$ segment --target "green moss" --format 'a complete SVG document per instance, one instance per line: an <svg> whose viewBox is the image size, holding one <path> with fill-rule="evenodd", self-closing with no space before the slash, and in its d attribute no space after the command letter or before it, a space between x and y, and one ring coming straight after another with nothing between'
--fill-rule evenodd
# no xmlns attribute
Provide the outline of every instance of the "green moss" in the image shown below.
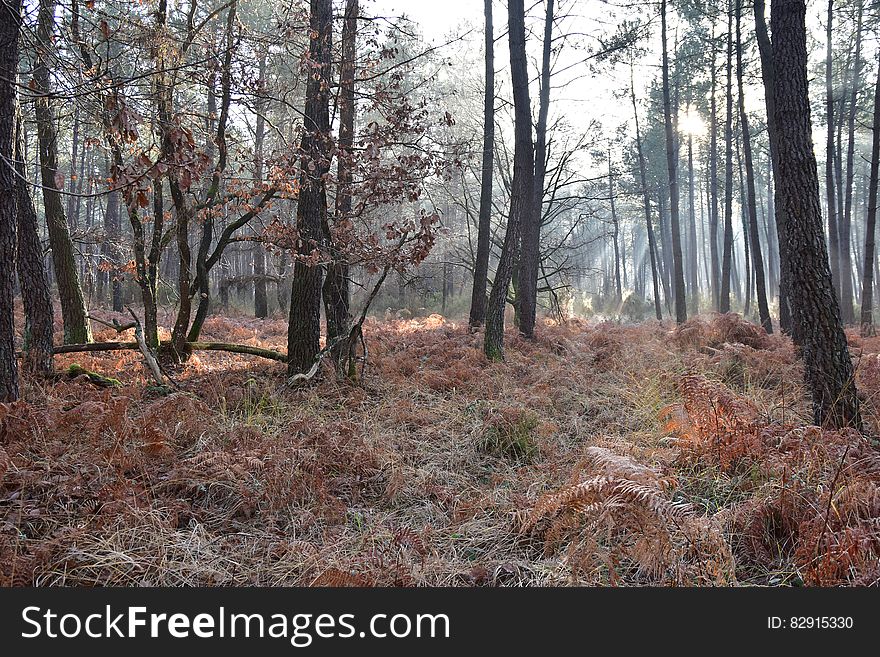
<svg viewBox="0 0 880 657"><path fill-rule="evenodd" d="M94 384L104 387L122 387L122 382L117 379L111 377L107 377L92 371L88 370L77 364L73 363L67 368L66 372L69 377L74 378L78 376L85 376Z"/></svg>

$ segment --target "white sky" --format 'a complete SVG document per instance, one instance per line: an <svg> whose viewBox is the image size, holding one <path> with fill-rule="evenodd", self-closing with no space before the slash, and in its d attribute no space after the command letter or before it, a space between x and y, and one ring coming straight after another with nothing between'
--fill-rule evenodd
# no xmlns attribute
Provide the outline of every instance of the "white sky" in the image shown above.
<svg viewBox="0 0 880 657"><path fill-rule="evenodd" d="M632 120L628 98L615 98L615 93L628 88L630 70L625 66L591 75L585 65L580 65L553 80L551 116L565 116L574 129L586 130L591 121L599 120L607 134L612 137L617 127ZM475 31L470 40L471 55L480 66L475 75L482 78L483 0L368 0L363 4L368 12L384 15L407 15L419 25L426 41L438 45L471 28ZM562 29L583 34L582 45L592 47L596 45L595 35L612 33L619 17L632 16L624 1L577 0L571 12L576 14ZM812 41L810 47L813 102L821 99L824 88L823 72L824 40L825 0L808 0L807 19ZM648 54L636 63L636 93L642 100L646 95L647 84L659 74L659 19L655 19ZM507 38L499 37L507 29L506 0L494 0L495 53L496 75L504 80L509 60ZM874 77L877 47L873 34L867 34L865 46L863 80ZM763 113L763 89L755 77L746 90L746 101L750 112ZM540 56L541 34L528 38L533 76L537 76L537 60ZM562 66L579 61L585 52L566 45ZM543 2L532 8L531 26L540 33ZM744 13L744 33L751 36L753 20L750 10ZM842 13L835 28L851 29ZM670 39L677 28L678 18L670 16ZM442 54L454 57L457 44ZM821 118L813 116L814 127L818 130ZM639 107L642 120L646 119L644 106ZM532 90L533 101L537 93L536 85ZM526 0L527 8L536 3ZM569 82L575 74L580 78ZM718 30L727 27L719 23Z"/></svg>

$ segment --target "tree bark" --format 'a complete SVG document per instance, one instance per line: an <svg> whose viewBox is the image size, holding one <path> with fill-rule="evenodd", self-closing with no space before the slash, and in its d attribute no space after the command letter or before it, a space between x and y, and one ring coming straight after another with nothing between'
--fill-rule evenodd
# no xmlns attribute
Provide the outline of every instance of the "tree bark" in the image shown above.
<svg viewBox="0 0 880 657"><path fill-rule="evenodd" d="M718 158L717 129L717 107L716 90L717 86L716 47L713 20L713 26L711 47L712 53L711 65L710 122L709 185L710 196L709 223L709 240L710 246L712 307L716 312L720 310L720 281L721 275L718 248L719 207L718 198Z"/></svg>
<svg viewBox="0 0 880 657"><path fill-rule="evenodd" d="M844 324L852 324L855 320L853 301L853 270L851 252L851 228L853 201L853 187L855 172L855 124L857 108L858 94L861 82L861 55L863 12L863 0L857 0L857 13L854 60L849 92L849 104L847 120L847 131L848 135L846 165L846 178L844 192L844 212L838 227L839 239L840 275L840 288L841 318Z"/></svg>
<svg viewBox="0 0 880 657"><path fill-rule="evenodd" d="M35 102L35 111L38 129L41 177L45 212L56 281L61 304L65 342L83 343L92 339L84 300L77 272L77 266L60 192L60 177L58 172L57 135L50 85L50 75L48 62L53 56L53 35L55 23L55 0L40 0L38 14L36 58L33 75L35 91L39 94Z"/></svg>
<svg viewBox="0 0 880 657"><path fill-rule="evenodd" d="M633 68L631 62L631 83L630 87L635 123L637 152L639 164L640 181L642 188L643 202L651 267L654 302L655 313L657 321L662 321L662 314L660 296L660 287L657 267L656 242L651 218L650 197L647 183L645 159L641 137L639 119L635 93Z"/></svg>
<svg viewBox="0 0 880 657"><path fill-rule="evenodd" d="M260 241L254 241L252 247L254 262L254 314L256 318L266 318L268 314L268 305L266 281L265 277L266 269L266 255L264 246ZM263 168L265 129L265 113L268 106L264 99L260 99L256 104L256 117L254 151L255 180L256 186L262 186L263 180ZM267 52L263 51L260 55L258 67L259 75L258 85L262 94L266 86Z"/></svg>
<svg viewBox="0 0 880 657"><path fill-rule="evenodd" d="M864 261L861 294L861 335L866 336L874 334L873 317L873 297L876 223L878 188L878 173L880 173L880 67L875 85L873 123L872 150L869 179L868 201L865 236Z"/></svg>
<svg viewBox="0 0 880 657"><path fill-rule="evenodd" d="M733 93L732 79L733 13L728 2L728 30L726 72L726 111L725 134L725 186L723 239L720 294L718 310L722 313L730 312L730 295L733 246L732 209L733 183Z"/></svg>
<svg viewBox="0 0 880 657"><path fill-rule="evenodd" d="M754 0L755 31L761 63L767 121L767 125L774 193L768 200L768 205L775 197L775 190L778 186L778 139L776 126L774 93L775 85L775 71L772 53L772 47L766 24L764 0ZM779 322L781 331L790 334L792 330L791 310L788 295L788 281L781 265L787 247L781 226L785 224L784 208L779 207L774 201L772 214L774 218L776 240L780 265L779 272Z"/></svg>
<svg viewBox="0 0 880 657"><path fill-rule="evenodd" d="M834 0L828 0L826 19L826 51L825 72L826 94L826 150L825 179L827 210L828 243L830 254L830 263L833 283L835 290L840 290L840 266L837 209L837 202L835 196L835 178L834 173L835 151L835 140L834 136L835 126L833 71L833 15Z"/></svg>
<svg viewBox="0 0 880 657"><path fill-rule="evenodd" d="M494 78L494 37L492 7L492 0L484 0L485 28L485 69L483 143L480 204L479 211L477 246L469 321L470 327L478 327L484 323L486 316L488 270L490 249L493 179L494 123L494 103L495 99Z"/></svg>
<svg viewBox="0 0 880 657"><path fill-rule="evenodd" d="M688 134L688 195L689 199L688 218L689 235L688 240L688 283L691 312L696 315L699 311L699 275L698 252L695 199L694 165L693 146L693 134Z"/></svg>
<svg viewBox="0 0 880 657"><path fill-rule="evenodd" d="M17 187L13 170L8 164L16 158L15 147L16 86L18 62L19 30L21 19L21 9L20 0L1 0L0 7L3 17L0 21L0 154L4 161L0 165L0 263L4 263L0 270L0 402L12 402L19 398L18 368L15 351L13 302L15 269L9 265L15 260L16 242Z"/></svg>
<svg viewBox="0 0 880 657"><path fill-rule="evenodd" d="M532 138L532 126L525 41L525 12L523 0L508 0L508 26L510 45L511 79L513 89L515 124L514 171L510 197L510 210L505 237L488 304L484 342L484 349L489 361L503 360L504 314L513 268L513 261L521 223L528 220L535 208L535 168Z"/></svg>
<svg viewBox="0 0 880 657"><path fill-rule="evenodd" d="M616 210L613 171L611 157L611 149L609 144L608 155L608 182L609 196L613 234L614 264L614 273L616 297L616 303L620 304L623 294L621 276L620 233L619 223Z"/></svg>
<svg viewBox="0 0 880 657"><path fill-rule="evenodd" d="M849 352L832 283L827 250L822 227L817 167L812 139L807 75L806 8L804 0L774 0L771 13L772 51L775 69L774 94L778 167L776 206L784 209L780 233L788 241L782 269L789 281L789 292L793 314L793 339L801 349L807 385L811 392L815 424L837 428L850 426L861 429L860 409Z"/></svg>
<svg viewBox="0 0 880 657"><path fill-rule="evenodd" d="M352 170L350 158L353 149L356 113L355 100L355 88L357 45L357 25L359 6L358 0L347 0L342 35L342 58L340 70L340 123L338 144L339 156L337 162L337 189L335 205L335 226L339 231L349 224L352 207ZM345 252L335 247L329 224L324 227L325 237L329 245L333 260L328 266L322 292L324 301L328 344L339 343L331 349L330 355L337 368L337 377L344 375L340 368L340 362L347 361L352 368L354 364L353 351L355 345L348 340L351 330L351 322L349 276L349 265ZM347 374L353 376L355 371L351 368Z"/></svg>
<svg viewBox="0 0 880 657"><path fill-rule="evenodd" d="M546 137L550 95L550 76L552 33L554 15L554 0L548 0L545 14L542 61L540 84L538 121L536 126L534 164L534 207L532 212L522 218L521 224L519 270L518 284L516 298L520 333L527 338L533 338L536 319L537 291L538 276L540 261L540 239L547 151Z"/></svg>
<svg viewBox="0 0 880 657"><path fill-rule="evenodd" d="M23 125L20 113L16 117L15 165L16 177L15 182L17 201L17 254L16 262L25 314L24 345L25 357L23 363L24 368L44 376L52 373L53 335L53 309L48 277L45 268L43 250L39 236L38 220L29 191L25 168ZM12 0L11 5L20 0Z"/></svg>
<svg viewBox="0 0 880 657"><path fill-rule="evenodd" d="M309 49L309 59L316 68L307 83L303 134L300 148L302 165L297 213L298 244L291 295L288 335L288 371L290 376L309 372L320 352L320 323L322 292L322 267L307 260L323 246L322 227L326 222L327 206L325 175L329 169L330 147L329 89L331 80L332 28L332 4L330 0L310 0L310 27L312 34Z"/></svg>
<svg viewBox="0 0 880 657"><path fill-rule="evenodd" d="M673 122L669 81L669 63L667 43L667 1L661 0L662 62L664 118L666 141L666 156L669 181L670 211L670 221L673 263L673 279L676 319L679 324L687 321L687 313L679 216L678 151L678 140L673 127Z"/></svg>
<svg viewBox="0 0 880 657"><path fill-rule="evenodd" d="M736 24L737 36L737 75L739 99L739 108L743 145L743 155L746 177L748 223L749 227L748 235L750 243L751 258L760 320L767 333L772 333L773 329L768 306L763 262L758 225L755 177L749 123L745 105L743 78L742 39L741 27L742 13L742 0L737 0Z"/></svg>

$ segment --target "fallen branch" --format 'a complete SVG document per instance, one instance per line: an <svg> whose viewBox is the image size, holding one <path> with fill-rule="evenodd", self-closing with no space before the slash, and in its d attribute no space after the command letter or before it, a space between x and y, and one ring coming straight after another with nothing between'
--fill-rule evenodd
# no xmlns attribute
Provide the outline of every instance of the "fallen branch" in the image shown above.
<svg viewBox="0 0 880 657"><path fill-rule="evenodd" d="M88 381L100 387L121 387L123 384L117 379L111 377L107 377L95 372L86 369L75 363L70 365L64 373L68 378L76 378L82 376L86 377Z"/></svg>
<svg viewBox="0 0 880 657"><path fill-rule="evenodd" d="M281 352L249 345L212 342L186 342L186 348L195 351L219 351L242 354L252 355L283 363L287 363L287 355ZM133 350L141 349L137 342L98 342L96 343L58 345L53 348L53 354L112 351ZM160 344L162 349L171 347L171 341L164 341Z"/></svg>
<svg viewBox="0 0 880 657"><path fill-rule="evenodd" d="M165 385L165 377L154 354L146 343L142 326L134 311L128 308L128 310L132 317L135 324L135 336L137 344L144 357L146 363L151 372L156 383L160 388ZM177 384L169 377L168 379L177 386Z"/></svg>

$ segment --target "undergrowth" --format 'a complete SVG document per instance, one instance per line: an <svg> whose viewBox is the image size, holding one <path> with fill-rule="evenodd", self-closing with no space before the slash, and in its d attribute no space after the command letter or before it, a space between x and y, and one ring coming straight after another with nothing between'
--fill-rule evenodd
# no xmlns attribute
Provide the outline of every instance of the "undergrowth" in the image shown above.
<svg viewBox="0 0 880 657"><path fill-rule="evenodd" d="M639 326L544 322L534 342L508 332L505 363L489 364L482 353L482 335L434 315L420 319L367 323L369 363L359 384L338 383L330 373L313 386L289 390L282 366L228 353L199 354L174 375L181 389L160 397L149 392L149 377L134 352L58 356L56 367L78 366L119 380L121 387L99 388L83 377L45 381L23 378L24 401L0 406L0 585L319 585L323 586L424 585L503 586L542 585L867 585L880 580L880 457L865 436L814 427L792 343L731 315L696 318L677 328L653 321ZM282 321L215 316L205 323L205 338L283 348L286 328ZM868 425L876 427L880 382L880 340L850 337Z"/></svg>

